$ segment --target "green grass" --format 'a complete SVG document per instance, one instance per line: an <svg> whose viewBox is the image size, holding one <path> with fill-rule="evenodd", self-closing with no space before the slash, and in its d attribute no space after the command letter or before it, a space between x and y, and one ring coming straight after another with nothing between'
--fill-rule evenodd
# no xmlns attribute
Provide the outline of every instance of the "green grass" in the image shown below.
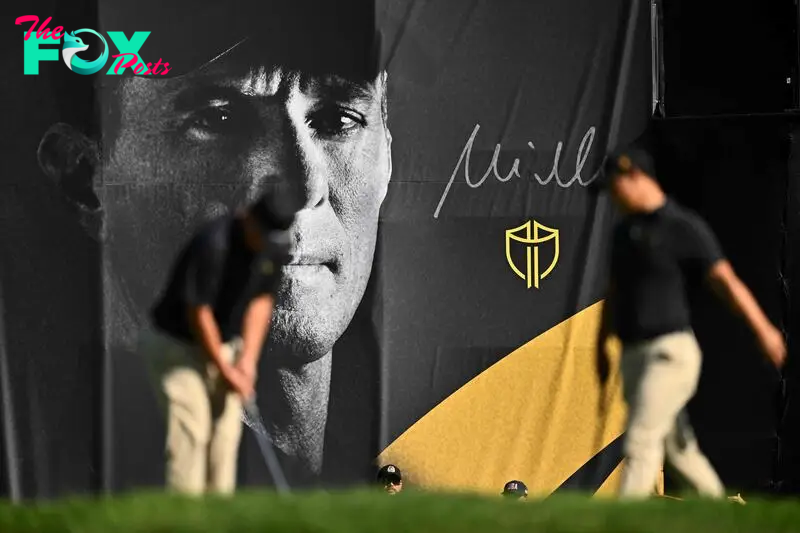
<svg viewBox="0 0 800 533"><path fill-rule="evenodd" d="M0 505L0 533L164 533L168 532L251 533L364 533L368 532L447 533L595 532L612 533L645 532L683 533L763 533L800 532L800 503L792 501L773 502L751 501L745 506L724 502L653 500L636 504L569 496L540 501L516 502L495 498L414 493L406 493L393 497L371 492L313 493L280 497L273 493L244 492L229 500L212 498L195 500L152 494L139 494L113 499L72 499L47 504L22 506Z"/></svg>

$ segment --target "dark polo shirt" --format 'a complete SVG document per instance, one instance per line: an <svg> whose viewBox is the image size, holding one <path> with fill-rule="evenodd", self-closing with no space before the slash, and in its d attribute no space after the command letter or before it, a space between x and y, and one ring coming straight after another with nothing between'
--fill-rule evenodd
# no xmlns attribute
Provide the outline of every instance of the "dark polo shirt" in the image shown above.
<svg viewBox="0 0 800 533"><path fill-rule="evenodd" d="M665 205L653 212L629 215L619 222L614 231L611 274L615 289L611 304L615 330L623 342L646 340L662 335L691 328L691 319L687 291L698 280L706 276L713 265L724 257L720 246L707 224L695 213L668 199Z"/></svg>
<svg viewBox="0 0 800 533"><path fill-rule="evenodd" d="M273 294L279 281L280 264L269 250L257 255L246 246L241 219L230 216L223 216L202 227L180 254L171 272L166 289L151 312L152 321L159 330L179 339L194 343L194 337L187 316L187 309L192 306L211 305L224 343L241 334L244 316L251 301L264 294Z"/></svg>

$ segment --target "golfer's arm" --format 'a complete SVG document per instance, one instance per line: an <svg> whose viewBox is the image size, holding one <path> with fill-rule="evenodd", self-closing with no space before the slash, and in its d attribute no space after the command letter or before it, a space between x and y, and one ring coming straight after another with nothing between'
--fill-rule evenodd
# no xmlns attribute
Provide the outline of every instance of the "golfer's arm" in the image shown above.
<svg viewBox="0 0 800 533"><path fill-rule="evenodd" d="M200 306L190 306L187 310L188 320L196 339L207 355L221 369L227 364L223 359L221 353L222 342L219 328L210 305L202 305Z"/></svg>
<svg viewBox="0 0 800 533"><path fill-rule="evenodd" d="M245 314L242 332L243 342L243 351L240 363L254 365L257 363L261 353L261 349L269 329L274 305L274 296L267 294L258 297L251 301Z"/></svg>
<svg viewBox="0 0 800 533"><path fill-rule="evenodd" d="M742 316L755 333L760 333L771 327L771 323L760 307L752 293L736 274L728 260L719 260L709 270L709 280L712 287L719 297L726 301L733 311Z"/></svg>

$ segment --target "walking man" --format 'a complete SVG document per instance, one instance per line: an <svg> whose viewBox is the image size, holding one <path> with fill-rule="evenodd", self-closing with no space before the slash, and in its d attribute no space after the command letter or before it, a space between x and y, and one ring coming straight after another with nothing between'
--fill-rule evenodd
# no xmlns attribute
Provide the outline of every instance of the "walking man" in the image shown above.
<svg viewBox="0 0 800 533"><path fill-rule="evenodd" d="M289 228L295 217L285 211L273 195L267 194L240 214L223 216L202 227L180 254L171 273L167 286L151 313L153 329L142 336L142 349L150 362L167 415L166 480L168 488L186 494L218 493L229 494L235 490L237 454L242 431L242 405L253 397L258 359L269 328L281 266L287 262L289 253Z"/></svg>
<svg viewBox="0 0 800 533"><path fill-rule="evenodd" d="M749 290L734 272L709 227L700 217L667 197L654 177L652 158L643 150L633 149L610 155L600 186L608 188L615 203L626 214L613 233L611 281L598 341L598 349L603 356L607 337L614 330L623 344L621 367L625 397L629 411L624 447L626 462L621 484L621 497L647 498L653 489L665 455L673 467L704 497L724 498L724 488L715 470L701 451L687 419L685 406L695 393L701 369L701 352L692 330L687 294L694 276L702 276L712 287L746 322L754 332L762 352L779 368L787 355L783 335L767 318Z"/></svg>

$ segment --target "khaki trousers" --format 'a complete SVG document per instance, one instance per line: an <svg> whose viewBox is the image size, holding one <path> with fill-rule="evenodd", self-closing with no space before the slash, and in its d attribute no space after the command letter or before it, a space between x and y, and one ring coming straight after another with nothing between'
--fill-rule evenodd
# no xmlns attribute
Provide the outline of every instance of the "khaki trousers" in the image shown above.
<svg viewBox="0 0 800 533"><path fill-rule="evenodd" d="M724 497L724 488L714 469L700 449L689 422L685 407L695 393L701 370L701 351L693 332L678 332L661 336L651 340L623 346L621 367L625 397L629 410L624 447L626 462L622 477L620 496L631 498L644 498L650 495L654 487L665 457L678 473L703 496L717 498Z"/></svg>
<svg viewBox="0 0 800 533"><path fill-rule="evenodd" d="M215 364L197 347L157 332L146 331L140 341L140 348L147 359L161 404L166 411L167 425L166 452L166 482L168 489L181 493L195 495L204 493L231 494L235 491L238 450L242 432L242 404L239 396L228 389ZM222 357L232 364L241 354L241 338L223 345Z"/></svg>

